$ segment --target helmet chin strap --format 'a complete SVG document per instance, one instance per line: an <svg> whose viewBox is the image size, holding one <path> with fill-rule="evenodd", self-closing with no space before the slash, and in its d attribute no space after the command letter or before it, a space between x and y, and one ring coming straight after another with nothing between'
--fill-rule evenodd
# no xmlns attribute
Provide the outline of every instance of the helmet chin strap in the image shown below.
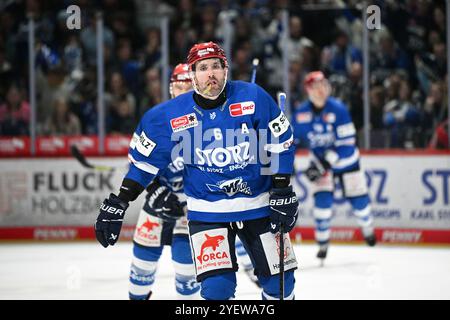
<svg viewBox="0 0 450 320"><path fill-rule="evenodd" d="M193 87L195 92L204 98L211 100L214 100L218 98L223 91L227 82L228 68L225 68L225 73L224 82L222 87L219 93L215 96L213 96L207 95L211 89L211 86L208 86L204 91L200 91L197 85L196 77L195 76L195 72L191 71L190 72L190 76L192 80Z"/></svg>

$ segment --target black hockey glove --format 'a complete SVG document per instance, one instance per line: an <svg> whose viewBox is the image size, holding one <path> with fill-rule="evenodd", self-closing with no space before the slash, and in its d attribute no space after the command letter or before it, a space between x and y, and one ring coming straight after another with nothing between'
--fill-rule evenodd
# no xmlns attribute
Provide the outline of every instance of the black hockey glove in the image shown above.
<svg viewBox="0 0 450 320"><path fill-rule="evenodd" d="M184 206L180 202L178 198L168 187L162 185L157 181L153 181L147 188L146 203L144 209L147 213L153 214L167 222L174 222L178 219L184 216Z"/></svg>
<svg viewBox="0 0 450 320"><path fill-rule="evenodd" d="M322 175L323 177L324 172L321 171L314 162L311 162L309 167L306 169L305 174L309 181L314 182L320 178Z"/></svg>
<svg viewBox="0 0 450 320"><path fill-rule="evenodd" d="M275 188L271 190L269 203L271 211L270 218L270 231L274 234L278 232L281 224L283 224L285 232L289 232L294 228L298 215L298 200L296 195L293 191L291 186L284 188Z"/></svg>
<svg viewBox="0 0 450 320"><path fill-rule="evenodd" d="M125 212L129 205L128 203L120 199L115 195L111 193L109 198L105 199L101 206L100 211L94 226L97 239L104 248L108 247L108 245L114 245L117 241L119 237L120 232L122 225Z"/></svg>

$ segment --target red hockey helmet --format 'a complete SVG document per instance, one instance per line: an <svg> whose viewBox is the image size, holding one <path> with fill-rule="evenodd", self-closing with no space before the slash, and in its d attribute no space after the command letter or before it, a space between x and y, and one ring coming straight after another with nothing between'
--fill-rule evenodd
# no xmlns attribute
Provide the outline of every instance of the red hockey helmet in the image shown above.
<svg viewBox="0 0 450 320"><path fill-rule="evenodd" d="M193 65L198 61L205 59L213 58L217 58L221 59L224 63L224 67L228 67L228 64L225 52L219 45L213 42L206 42L204 43L195 44L190 50L187 58L187 62L191 71Z"/></svg>
<svg viewBox="0 0 450 320"><path fill-rule="evenodd" d="M187 64L178 64L174 69L171 76L170 81L170 83L175 82L191 82L191 79L189 75L189 69Z"/></svg>
<svg viewBox="0 0 450 320"><path fill-rule="evenodd" d="M318 82L324 80L326 80L325 76L322 71L315 71L309 73L305 76L304 81L303 83L305 88L306 88L310 87L313 83Z"/></svg>

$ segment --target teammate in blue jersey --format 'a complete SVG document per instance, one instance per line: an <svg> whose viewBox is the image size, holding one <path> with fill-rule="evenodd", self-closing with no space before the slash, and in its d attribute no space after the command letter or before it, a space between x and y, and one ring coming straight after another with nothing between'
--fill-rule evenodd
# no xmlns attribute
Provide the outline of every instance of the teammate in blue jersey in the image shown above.
<svg viewBox="0 0 450 320"><path fill-rule="evenodd" d="M124 215L130 201L134 201L149 183L175 159L182 156L184 164L183 174L184 190L187 197L189 235L197 279L201 284L201 298L224 300L234 298L236 286L237 259L235 253L235 237L239 236L255 267L255 272L263 290L262 297L266 299L280 299L279 258L280 224L287 233L295 226L298 205L297 198L290 185L294 157L293 134L287 119L270 96L259 85L238 81L227 81L228 65L224 51L214 42L195 44L190 51L187 60L195 92L189 92L154 107L145 114L135 132L135 143L131 145L129 153L130 168L123 181L118 195L112 194L103 202L95 226L97 240L105 247L115 244L118 239ZM297 263L288 234L282 234L285 241L284 262L284 291L286 300L294 297L294 273ZM169 203L167 207L163 207L164 214L171 215L177 208Z"/></svg>
<svg viewBox="0 0 450 320"><path fill-rule="evenodd" d="M147 188L146 199L139 215L133 238L133 255L129 279L129 298L133 300L146 300L150 298L159 260L163 250L164 245L171 245L172 260L175 273L175 288L179 299L196 299L199 295L200 286L195 279L195 271L190 251L186 217L184 212L186 201L183 191L182 171L184 162L180 158L173 161L166 169L161 170L159 174ZM179 64L174 69L171 76L169 89L172 98L176 97L181 94L192 90L192 84L189 77L188 64ZM170 202L174 202L172 211L169 215L163 210ZM134 136L134 144L138 137Z"/></svg>
<svg viewBox="0 0 450 320"><path fill-rule="evenodd" d="M341 102L330 96L331 88L323 73L319 71L309 73L305 78L304 86L309 98L294 114L294 134L297 145L310 149L310 167L304 172L308 179L312 182L314 198L314 215L316 224L315 237L320 247L317 257L321 259L325 259L327 252L330 236L330 223L332 216L333 195L335 179L339 179L342 186L345 198L350 202L365 239L370 246L375 245L376 241L371 213L371 209L365 177L360 167L360 157L355 138L356 131L346 106Z"/></svg>

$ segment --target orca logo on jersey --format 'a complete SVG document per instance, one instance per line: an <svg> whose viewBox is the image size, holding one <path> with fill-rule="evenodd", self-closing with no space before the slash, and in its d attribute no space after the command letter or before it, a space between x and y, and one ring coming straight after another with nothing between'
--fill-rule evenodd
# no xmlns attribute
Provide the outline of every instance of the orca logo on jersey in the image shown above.
<svg viewBox="0 0 450 320"><path fill-rule="evenodd" d="M243 102L232 104L229 106L230 114L232 117L254 114L255 110L255 103L252 101L246 101L248 102Z"/></svg>
<svg viewBox="0 0 450 320"><path fill-rule="evenodd" d="M252 195L251 189L247 186L247 182L243 182L242 176L234 179L218 182L216 185L206 184L210 191L215 192L221 192L225 193L230 197L234 195L239 192L248 195Z"/></svg>
<svg viewBox="0 0 450 320"><path fill-rule="evenodd" d="M224 148L205 149L205 150L198 148L195 149L196 156L198 157L196 164L201 165L207 164L209 166L223 167L228 165L232 163L238 164L244 162L250 158L249 147L250 149L250 142L243 142L235 146L232 146Z"/></svg>
<svg viewBox="0 0 450 320"><path fill-rule="evenodd" d="M160 226L160 224L155 222L151 222L148 218L146 220L138 229L139 232L144 232L144 229L146 229L146 233L147 233L151 232L154 228Z"/></svg>
<svg viewBox="0 0 450 320"><path fill-rule="evenodd" d="M198 121L197 117L195 113L189 113L191 114L184 115L180 117L176 118L170 120L170 122L173 132L177 132L190 128L194 127L198 125Z"/></svg>
<svg viewBox="0 0 450 320"><path fill-rule="evenodd" d="M201 246L200 253L197 257L197 260L198 258L200 264L211 260L220 259L228 257L226 252L225 251L221 252L222 251L216 252L216 250L223 241L225 237L221 235L215 236L209 236L209 235L205 233L206 240L205 240ZM205 254L205 250L209 248L211 248L213 252L209 254Z"/></svg>

